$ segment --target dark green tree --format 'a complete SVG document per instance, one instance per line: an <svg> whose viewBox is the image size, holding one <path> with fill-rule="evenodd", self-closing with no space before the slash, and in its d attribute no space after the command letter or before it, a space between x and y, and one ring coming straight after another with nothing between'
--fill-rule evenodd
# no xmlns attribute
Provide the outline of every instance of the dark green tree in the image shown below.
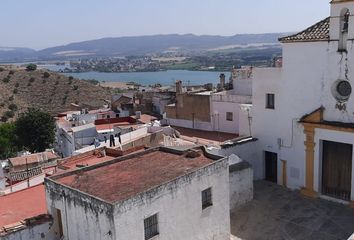
<svg viewBox="0 0 354 240"><path fill-rule="evenodd" d="M26 66L26 70L29 71L35 71L37 69L37 65L35 64L29 64Z"/></svg>
<svg viewBox="0 0 354 240"><path fill-rule="evenodd" d="M55 137L55 122L53 118L48 113L41 111L37 109L29 109L28 111L22 114L18 118L15 123L16 127L16 134L18 141L18 145L21 149L25 148L31 152L43 152L53 144Z"/></svg>
<svg viewBox="0 0 354 240"><path fill-rule="evenodd" d="M5 124L0 124L0 159L7 159L5 158L11 157L15 155L17 150L16 144L15 128L15 124L13 123L3 123Z"/></svg>

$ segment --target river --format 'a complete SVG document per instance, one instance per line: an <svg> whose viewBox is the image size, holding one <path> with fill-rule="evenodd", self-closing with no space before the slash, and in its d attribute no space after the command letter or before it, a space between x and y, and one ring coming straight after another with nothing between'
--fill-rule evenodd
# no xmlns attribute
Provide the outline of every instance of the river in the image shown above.
<svg viewBox="0 0 354 240"><path fill-rule="evenodd" d="M113 82L135 82L145 86L157 84L158 83L165 86L174 85L176 80L182 80L184 85L200 85L208 83L213 83L214 87L219 81L219 76L221 72L199 71L175 70L167 70L169 71L151 72L140 72L118 73L89 72L77 73L65 73L65 75L70 76L84 80L93 79L100 81ZM226 78L228 80L231 74L225 72Z"/></svg>

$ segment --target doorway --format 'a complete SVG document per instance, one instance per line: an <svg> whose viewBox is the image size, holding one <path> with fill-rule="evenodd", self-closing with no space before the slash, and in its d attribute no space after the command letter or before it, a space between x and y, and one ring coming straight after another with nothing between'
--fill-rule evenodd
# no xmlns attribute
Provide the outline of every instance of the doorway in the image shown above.
<svg viewBox="0 0 354 240"><path fill-rule="evenodd" d="M265 180L277 183L277 158L278 160L277 153L276 153L265 151Z"/></svg>
<svg viewBox="0 0 354 240"><path fill-rule="evenodd" d="M351 190L352 168L352 153L353 147L351 144L347 144L329 141L323 141L322 144L323 149L322 152L322 193L328 196L344 200L349 201L351 197Z"/></svg>

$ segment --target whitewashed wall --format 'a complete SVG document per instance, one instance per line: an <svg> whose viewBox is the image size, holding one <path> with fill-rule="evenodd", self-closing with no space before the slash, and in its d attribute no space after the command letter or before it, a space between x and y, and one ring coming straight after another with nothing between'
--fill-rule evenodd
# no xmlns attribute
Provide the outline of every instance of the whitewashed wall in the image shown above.
<svg viewBox="0 0 354 240"><path fill-rule="evenodd" d="M62 211L65 240L78 239L98 240L109 239L123 240L132 239L144 239L144 218L158 212L159 226L159 236L153 239L166 240L174 240L178 239L189 240L230 240L229 175L228 160L226 159L187 175L123 202L118 203L114 206L95 199L91 197L83 195L76 191L64 188L46 179L47 203L49 210L54 213L56 208ZM213 206L202 210L201 191L212 186Z"/></svg>
<svg viewBox="0 0 354 240"><path fill-rule="evenodd" d="M170 118L166 119L167 124L174 126L182 127L187 128L202 130L207 131L214 131L214 128L212 122L204 122L197 120L194 121L194 123L193 125L193 121L189 120L177 119L173 119Z"/></svg>
<svg viewBox="0 0 354 240"><path fill-rule="evenodd" d="M199 170L198 173L187 176L159 188L158 193L150 195L149 193L142 194L134 198L115 207L115 224L118 235L118 239L124 240L129 239L144 239L144 218L145 218L157 213L159 221L159 236L155 239L164 240L174 240L178 239L189 240L229 240L230 236L229 181L228 166L227 161ZM213 206L203 210L201 204L201 191L212 186ZM155 193L155 190L150 191Z"/></svg>
<svg viewBox="0 0 354 240"><path fill-rule="evenodd" d="M52 222L46 222L40 224L27 227L21 230L16 231L5 236L0 237L1 240L59 240L58 231L57 227L53 225L52 226Z"/></svg>
<svg viewBox="0 0 354 240"><path fill-rule="evenodd" d="M62 240L84 239L91 240L97 240L118 239L115 235L112 214L113 208L89 196L80 194L76 191L66 188L61 187L59 185L46 181L46 196L48 211L53 216L55 224L58 224L56 213L56 209L61 210L64 237Z"/></svg>
<svg viewBox="0 0 354 240"><path fill-rule="evenodd" d="M252 200L253 198L253 171L250 164L246 162L241 162L230 166L230 171L229 175L230 181L230 207L231 211L232 211L240 207L244 204Z"/></svg>

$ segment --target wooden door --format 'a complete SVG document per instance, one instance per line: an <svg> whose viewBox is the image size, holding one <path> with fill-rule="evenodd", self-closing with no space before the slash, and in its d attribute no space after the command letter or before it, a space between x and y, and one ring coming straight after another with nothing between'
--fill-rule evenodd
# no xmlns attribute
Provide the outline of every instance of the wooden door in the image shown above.
<svg viewBox="0 0 354 240"><path fill-rule="evenodd" d="M352 153L353 147L349 144L327 141L323 141L322 162L322 193L326 195L340 199L349 201L351 196L351 189L352 167Z"/></svg>

